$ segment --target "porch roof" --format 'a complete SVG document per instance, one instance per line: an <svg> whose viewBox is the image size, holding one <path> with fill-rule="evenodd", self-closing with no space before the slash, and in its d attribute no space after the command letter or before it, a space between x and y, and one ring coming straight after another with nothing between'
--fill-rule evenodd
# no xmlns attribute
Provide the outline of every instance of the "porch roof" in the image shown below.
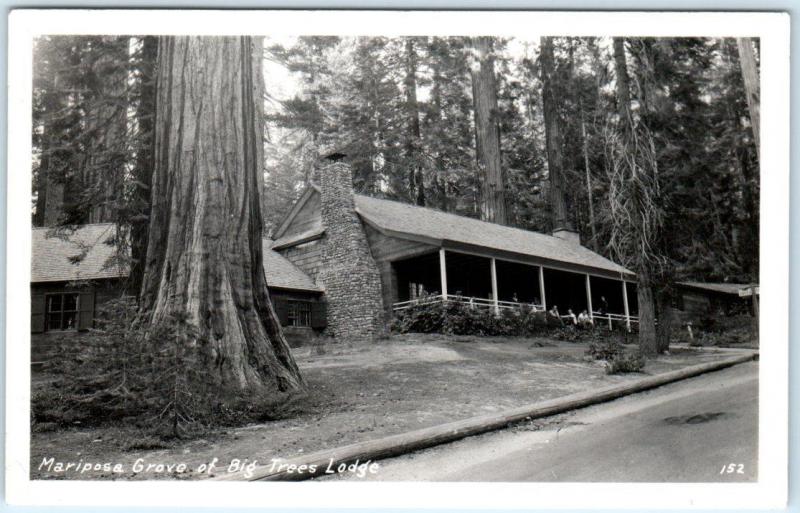
<svg viewBox="0 0 800 513"><path fill-rule="evenodd" d="M475 248L486 248L539 260L558 262L612 273L633 276L632 272L587 248L553 236L492 223L418 206L356 194L355 199L356 210L365 221L389 235L425 242L440 246L461 246Z"/></svg>
<svg viewBox="0 0 800 513"><path fill-rule="evenodd" d="M717 282L695 282L685 281L683 282L678 282L677 285L686 288L695 289L710 292L739 296L741 291L754 287L758 287L758 285Z"/></svg>

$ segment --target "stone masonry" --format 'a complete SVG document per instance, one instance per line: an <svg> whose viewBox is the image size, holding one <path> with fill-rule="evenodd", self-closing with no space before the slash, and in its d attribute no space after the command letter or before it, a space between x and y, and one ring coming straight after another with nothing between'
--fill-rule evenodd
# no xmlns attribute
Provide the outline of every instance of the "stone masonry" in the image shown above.
<svg viewBox="0 0 800 513"><path fill-rule="evenodd" d="M373 339L383 331L383 310L380 275L376 264L371 254L362 223L355 209L353 193L351 167L343 162L326 160L318 174L318 182L320 190L322 223L325 228L325 237L318 280L324 286L328 304L328 334L344 340L356 340Z"/></svg>

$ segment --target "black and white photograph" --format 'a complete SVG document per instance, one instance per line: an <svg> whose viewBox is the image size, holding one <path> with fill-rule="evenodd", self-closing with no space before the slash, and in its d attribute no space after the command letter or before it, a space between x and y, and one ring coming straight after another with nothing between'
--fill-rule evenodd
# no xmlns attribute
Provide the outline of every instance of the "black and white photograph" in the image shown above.
<svg viewBox="0 0 800 513"><path fill-rule="evenodd" d="M10 26L17 45L10 56L9 233L25 241L8 261L7 404L7 491L23 503L48 504L35 490L63 490L63 503L104 504L84 496L94 483L113 481L126 496L130 482L181 483L198 492L194 505L217 490L249 489L252 499L274 490L333 493L332 504L347 504L353 481L379 504L388 482L436 496L439 483L456 484L465 496L435 499L439 505L464 504L475 485L508 484L576 484L572 493L547 500L549 504L592 505L579 484L605 485L597 504L641 504L623 490L646 482L679 504L779 504L786 499L787 265L788 173L788 121L780 104L788 99L788 18L780 14L643 14L639 24L615 13L400 13L338 12L133 11L16 12ZM537 505L530 489L494 503L484 497L473 506ZM244 499L217 496L208 505L241 505ZM53 29L62 13L76 29ZM385 506L420 504L411 496Z"/></svg>

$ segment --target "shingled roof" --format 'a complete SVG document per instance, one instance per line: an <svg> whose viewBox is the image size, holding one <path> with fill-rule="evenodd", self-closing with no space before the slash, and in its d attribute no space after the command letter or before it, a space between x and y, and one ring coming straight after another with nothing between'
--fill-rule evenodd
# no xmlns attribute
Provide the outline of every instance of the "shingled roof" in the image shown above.
<svg viewBox="0 0 800 513"><path fill-rule="evenodd" d="M64 231L61 235L49 228L33 228L32 233L32 283L104 279L126 277L129 271L126 265L121 267L115 264L115 245L107 243L116 235L113 223L84 225L74 231Z"/></svg>
<svg viewBox="0 0 800 513"><path fill-rule="evenodd" d="M440 245L452 244L488 248L518 255L590 268L618 274L632 275L632 272L585 247L553 236L482 221L414 205L356 194L355 199L356 210L366 222L394 236L412 238Z"/></svg>
<svg viewBox="0 0 800 513"><path fill-rule="evenodd" d="M118 265L115 255L116 248L108 242L115 236L115 228L112 223L84 225L74 231L67 231L61 236L51 232L50 228L34 228L32 232L32 283L41 283L120 278L126 277L129 273L128 265ZM272 241L263 240L264 266L268 287L318 292L323 291L311 278L278 253L270 249Z"/></svg>
<svg viewBox="0 0 800 513"><path fill-rule="evenodd" d="M265 240L263 244L263 250L264 266L268 287L296 290L322 292L322 288L317 285L311 278L287 259L275 251L270 248L272 240Z"/></svg>

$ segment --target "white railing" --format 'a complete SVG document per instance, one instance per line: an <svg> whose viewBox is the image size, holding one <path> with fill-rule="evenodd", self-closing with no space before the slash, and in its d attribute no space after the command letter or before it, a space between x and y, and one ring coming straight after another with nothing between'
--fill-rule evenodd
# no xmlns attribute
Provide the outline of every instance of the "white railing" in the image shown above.
<svg viewBox="0 0 800 513"><path fill-rule="evenodd" d="M463 295L448 295L446 299L441 295L428 295L421 298L394 303L392 307L393 312L398 312L420 304L439 304L445 302L459 303L474 307L494 308L495 304L494 300L486 298L462 296ZM525 308L535 311L544 312L543 306L539 304L509 301L497 301L497 309L520 309ZM598 324L602 322L615 322L613 321L625 322L627 317L623 314L611 313L602 313L597 311L593 313L594 324ZM638 316L630 315L630 323L639 323ZM569 315L560 315L561 319L566 319L570 317Z"/></svg>
<svg viewBox="0 0 800 513"><path fill-rule="evenodd" d="M593 312L593 316L595 324L600 322L619 321L625 322L627 317L623 314L605 313L597 312ZM639 323L638 316L630 315L630 323Z"/></svg>
<svg viewBox="0 0 800 513"><path fill-rule="evenodd" d="M545 311L541 304L528 303L509 301L495 301L491 299L448 294L446 299L441 295L429 295L421 298L400 302L394 303L391 309L395 312L401 311L420 304L438 304L443 302L460 303L472 307L480 307L504 309L518 309L527 308L536 311Z"/></svg>

